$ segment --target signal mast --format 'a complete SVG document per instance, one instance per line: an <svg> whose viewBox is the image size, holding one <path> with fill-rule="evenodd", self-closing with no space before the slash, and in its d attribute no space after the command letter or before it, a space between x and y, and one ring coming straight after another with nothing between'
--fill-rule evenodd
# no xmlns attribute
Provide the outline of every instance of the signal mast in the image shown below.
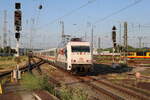
<svg viewBox="0 0 150 100"><path fill-rule="evenodd" d="M21 16L22 18L22 13L20 9L21 9L21 4L19 3L15 3L14 19L15 34L15 37L17 41L16 48L16 53L17 51L16 58L17 66L15 70L13 70L13 78L17 83L17 80L21 78L21 72L19 70L19 46L20 32L22 29L22 27L21 22L22 24L21 19L22 19Z"/></svg>

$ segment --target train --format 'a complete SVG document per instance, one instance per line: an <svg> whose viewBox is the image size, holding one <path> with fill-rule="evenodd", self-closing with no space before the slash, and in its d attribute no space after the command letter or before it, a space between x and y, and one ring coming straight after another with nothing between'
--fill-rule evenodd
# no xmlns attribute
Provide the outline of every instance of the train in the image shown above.
<svg viewBox="0 0 150 100"><path fill-rule="evenodd" d="M150 59L150 51L128 51L127 58L130 59ZM121 53L113 53L115 54L108 52L103 52L105 53L100 53L101 56L106 56L110 57L114 55L115 56L117 57L118 56L119 58L120 54ZM122 59L123 57L123 52L121 55Z"/></svg>
<svg viewBox="0 0 150 100"><path fill-rule="evenodd" d="M70 71L76 74L82 73L86 73L92 71L93 67L92 53L91 52L90 47L90 43L85 41L83 41L79 39L72 38L67 44L60 48L53 48L45 50L35 51L33 53L34 55L43 59L50 62L55 64L55 65L64 69L68 71Z"/></svg>
<svg viewBox="0 0 150 100"><path fill-rule="evenodd" d="M135 51L137 52L133 51L129 51L131 52L128 52L128 58L133 59L150 59L150 51Z"/></svg>

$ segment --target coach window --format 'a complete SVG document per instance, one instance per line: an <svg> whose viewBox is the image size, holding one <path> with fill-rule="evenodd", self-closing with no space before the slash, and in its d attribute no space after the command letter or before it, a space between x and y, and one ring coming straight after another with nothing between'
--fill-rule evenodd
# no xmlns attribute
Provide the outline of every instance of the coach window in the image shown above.
<svg viewBox="0 0 150 100"><path fill-rule="evenodd" d="M137 56L146 56L146 52L137 52Z"/></svg>
<svg viewBox="0 0 150 100"><path fill-rule="evenodd" d="M50 51L50 56L54 56L54 51Z"/></svg>

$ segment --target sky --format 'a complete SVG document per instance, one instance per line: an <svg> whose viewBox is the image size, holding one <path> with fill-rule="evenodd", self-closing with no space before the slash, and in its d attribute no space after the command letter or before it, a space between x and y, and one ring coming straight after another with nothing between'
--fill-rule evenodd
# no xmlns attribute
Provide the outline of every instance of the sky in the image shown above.
<svg viewBox="0 0 150 100"><path fill-rule="evenodd" d="M94 31L94 46L97 47L97 38L100 37L101 39L101 47L103 48L112 47L111 30L114 25L117 27L117 42L120 43L120 32L121 34L121 43L123 43L123 23L126 21L128 24L128 36L129 44L135 47L139 46L138 38L142 36L142 43L146 46L150 47L149 41L150 37L149 33L150 31L150 8L149 3L150 5L150 0L0 0L0 30L1 42L3 38L4 11L7 10L7 30L9 30L7 38L11 37L11 46L15 48L16 40L14 36L15 32L14 27L14 20L15 2L21 2L22 20L22 28L20 42L21 47L44 48L48 48L57 47L60 42L61 28L60 21L64 21L65 30L65 34L69 34L73 37L84 37L86 33L86 40L90 42L91 36L91 28L93 25ZM42 10L38 9L39 5L43 6ZM140 1L139 2L135 4L136 1ZM8 40L8 46L10 43ZM1 44L2 46L2 41Z"/></svg>

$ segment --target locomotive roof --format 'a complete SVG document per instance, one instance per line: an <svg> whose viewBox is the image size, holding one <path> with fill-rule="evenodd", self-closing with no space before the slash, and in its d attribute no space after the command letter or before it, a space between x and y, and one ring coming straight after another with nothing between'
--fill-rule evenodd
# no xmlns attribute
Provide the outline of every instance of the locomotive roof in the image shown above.
<svg viewBox="0 0 150 100"><path fill-rule="evenodd" d="M81 41L72 41L68 42L69 45L73 45L84 46L84 45L89 46L91 44L89 42Z"/></svg>
<svg viewBox="0 0 150 100"><path fill-rule="evenodd" d="M56 50L58 48L49 48L51 49L46 49L38 51L35 52L43 52Z"/></svg>

